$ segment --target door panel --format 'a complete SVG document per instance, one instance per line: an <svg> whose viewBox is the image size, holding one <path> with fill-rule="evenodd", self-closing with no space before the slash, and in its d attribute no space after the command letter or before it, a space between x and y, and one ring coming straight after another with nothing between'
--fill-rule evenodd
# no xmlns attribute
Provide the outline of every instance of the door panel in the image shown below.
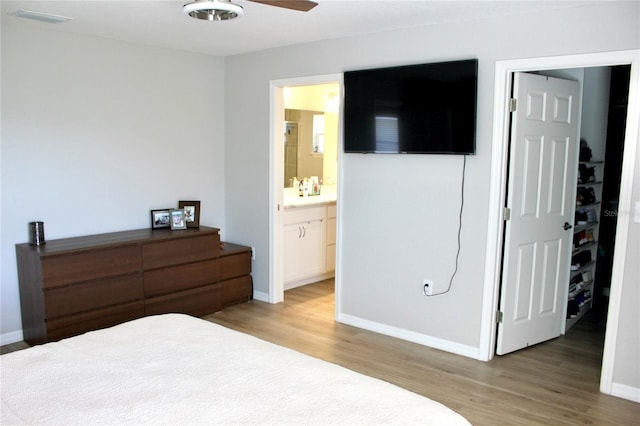
<svg viewBox="0 0 640 426"><path fill-rule="evenodd" d="M513 319L514 324L515 323L531 320L531 293L533 286L532 282L535 277L535 264L536 244L524 244L518 248L518 266L517 279L515 287L515 307Z"/></svg>
<svg viewBox="0 0 640 426"><path fill-rule="evenodd" d="M539 201L540 169L542 165L542 138L537 138L525 137L524 165L522 179L522 201L521 218L531 218L535 219L538 215Z"/></svg>
<svg viewBox="0 0 640 426"><path fill-rule="evenodd" d="M507 206L512 212L511 218L505 224L505 237L500 308L503 313L503 319L498 328L497 353L501 355L559 336L565 317L572 237L572 231L564 229L564 223L573 223L579 142L578 129L579 82L523 73L515 73L514 78L514 94L518 106L512 117Z"/></svg>
<svg viewBox="0 0 640 426"><path fill-rule="evenodd" d="M558 141L554 139L551 144L551 160L550 169L551 177L547 191L549 195L547 205L547 214L562 215L567 206L565 202L567 189L566 185L556 185L557 182L564 182L566 179L565 173L566 173L567 155L569 140Z"/></svg>
<svg viewBox="0 0 640 426"><path fill-rule="evenodd" d="M561 276L562 266L559 262L562 257L560 251L562 247L562 240L550 241L545 243L543 265L543 269L546 273L541 284L542 288L539 315L553 315L558 304L557 296L560 290L553 285L558 285Z"/></svg>

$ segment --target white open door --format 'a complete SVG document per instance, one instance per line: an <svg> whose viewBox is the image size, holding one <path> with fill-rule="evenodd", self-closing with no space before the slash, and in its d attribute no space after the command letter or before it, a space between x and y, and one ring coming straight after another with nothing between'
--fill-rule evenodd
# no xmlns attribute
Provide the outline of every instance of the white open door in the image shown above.
<svg viewBox="0 0 640 426"><path fill-rule="evenodd" d="M507 207L510 217L505 223L505 235L500 308L503 318L498 327L496 354L501 355L557 337L562 333L565 319L572 242L579 143L579 82L525 73L514 73L514 97L517 109L512 115L512 119Z"/></svg>

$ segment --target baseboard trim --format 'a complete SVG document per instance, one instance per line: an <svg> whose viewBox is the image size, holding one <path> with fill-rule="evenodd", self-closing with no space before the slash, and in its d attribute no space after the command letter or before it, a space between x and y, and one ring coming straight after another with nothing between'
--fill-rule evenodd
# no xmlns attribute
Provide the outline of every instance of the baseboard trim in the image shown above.
<svg viewBox="0 0 640 426"><path fill-rule="evenodd" d="M640 388L638 388L618 383L612 383L610 395L621 398L629 400L635 402L640 403Z"/></svg>
<svg viewBox="0 0 640 426"><path fill-rule="evenodd" d="M346 314L340 313L336 316L338 322L364 329L419 344L436 349L479 360L481 359L478 347L469 346L419 333L404 329L395 327Z"/></svg>
<svg viewBox="0 0 640 426"><path fill-rule="evenodd" d="M269 298L269 294L267 293L256 291L254 291L253 294L253 299L264 302L269 303L270 303Z"/></svg>
<svg viewBox="0 0 640 426"><path fill-rule="evenodd" d="M15 331L3 334L0 335L0 346L2 346L14 343L20 342L24 340L23 332L22 330L18 330L16 331Z"/></svg>
<svg viewBox="0 0 640 426"><path fill-rule="evenodd" d="M331 278L334 278L335 274L335 271L331 271L326 273L320 274L289 282L284 284L284 291L290 290L294 288L321 281Z"/></svg>

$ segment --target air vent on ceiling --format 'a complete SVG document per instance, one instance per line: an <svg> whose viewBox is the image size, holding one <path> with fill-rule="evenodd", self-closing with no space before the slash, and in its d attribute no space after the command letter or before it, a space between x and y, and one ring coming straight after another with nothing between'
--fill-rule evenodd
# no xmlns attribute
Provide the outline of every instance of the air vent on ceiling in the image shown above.
<svg viewBox="0 0 640 426"><path fill-rule="evenodd" d="M22 9L12 14L18 17L23 18L35 20L48 23L53 23L55 24L65 22L73 19L74 18L58 15L48 13L29 10L25 9Z"/></svg>

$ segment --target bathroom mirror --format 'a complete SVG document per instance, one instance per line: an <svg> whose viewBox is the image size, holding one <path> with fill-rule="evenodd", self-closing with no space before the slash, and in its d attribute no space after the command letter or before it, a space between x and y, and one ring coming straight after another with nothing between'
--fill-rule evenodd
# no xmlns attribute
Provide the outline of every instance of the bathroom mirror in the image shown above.
<svg viewBox="0 0 640 426"><path fill-rule="evenodd" d="M313 176L323 176L325 143L325 113L321 111L316 111L285 109L285 136L284 187L291 187L294 177L301 178Z"/></svg>
<svg viewBox="0 0 640 426"><path fill-rule="evenodd" d="M339 87L337 82L304 86L285 87L284 92L285 124L284 187L290 187L294 177L300 179L317 175L325 188L329 185L335 187L337 176L338 125L339 101Z"/></svg>

